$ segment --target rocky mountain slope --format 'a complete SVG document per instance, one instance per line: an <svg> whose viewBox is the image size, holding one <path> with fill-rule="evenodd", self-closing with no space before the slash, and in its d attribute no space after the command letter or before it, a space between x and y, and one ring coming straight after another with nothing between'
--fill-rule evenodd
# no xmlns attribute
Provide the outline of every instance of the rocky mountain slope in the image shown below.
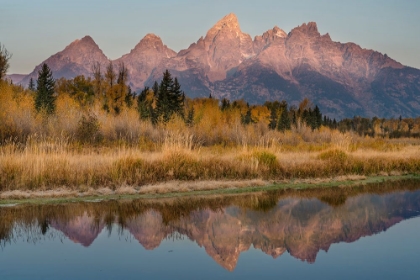
<svg viewBox="0 0 420 280"><path fill-rule="evenodd" d="M153 34L147 34L135 47L131 52L114 61L117 65L123 63L127 68L130 79L131 86L136 89L143 88L147 79L148 79L157 66L157 65L166 64L169 59L174 57L178 54L164 45L160 37Z"/></svg>
<svg viewBox="0 0 420 280"><path fill-rule="evenodd" d="M247 34L241 31L237 17L233 14L229 14L218 22L202 37L188 48L177 53L165 46L158 36L151 34L146 35L131 52L112 62L124 63L128 69L132 88L138 91L145 86L151 86L155 80L160 80L165 69L169 69L173 75L177 76L186 94L191 97L206 97L210 94L217 98L244 99L252 104L264 102L268 100L285 100L292 104L296 104L305 97L318 105L323 113L336 118L351 117L355 115L387 117L411 117L420 115L420 70L404 66L386 55L372 50L366 50L355 44L334 42L328 34L321 35L313 22L296 27L288 33L276 27L253 39ZM89 76L92 62L108 63L108 60L90 36L77 40L63 50L45 61L53 71L55 77L71 78L81 74ZM20 82L26 86L30 77L36 77L38 67Z"/></svg>
<svg viewBox="0 0 420 280"><path fill-rule="evenodd" d="M104 66L106 66L109 60L90 36L86 36L79 40L76 40L66 47L63 51L56 53L40 64L28 75L21 80L20 84L27 86L31 77L36 81L38 75L38 71L40 70L43 63L46 63L51 69L55 78L59 78L63 77L68 78L73 78L78 75L91 76L93 64L97 62Z"/></svg>

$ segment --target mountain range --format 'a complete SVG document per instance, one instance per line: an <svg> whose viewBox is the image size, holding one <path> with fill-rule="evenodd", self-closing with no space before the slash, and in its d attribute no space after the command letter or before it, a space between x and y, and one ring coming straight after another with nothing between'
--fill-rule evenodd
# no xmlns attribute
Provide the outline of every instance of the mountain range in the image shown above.
<svg viewBox="0 0 420 280"><path fill-rule="evenodd" d="M356 115L368 117L412 117L420 115L420 70L405 66L386 55L373 50L364 49L353 43L334 42L328 34L320 35L316 22L312 22L296 27L288 33L276 26L261 35L254 38L242 31L235 15L229 14L216 23L206 34L186 49L176 52L167 47L157 35L147 34L129 53L111 62L118 64L123 62L128 70L131 87L138 92L145 86L149 86L162 78L162 73L167 69L178 78L182 88L189 97L207 97L211 94L215 98L243 99L251 104L261 104L266 101L285 100L292 104L297 104L306 97L319 106L323 113L334 118L352 117ZM73 42L62 51L44 61L52 70L55 78L72 78L78 75L91 75L92 63L98 62L105 67L110 61L89 35ZM35 79L42 63L29 74L14 81L27 87L30 77Z"/></svg>

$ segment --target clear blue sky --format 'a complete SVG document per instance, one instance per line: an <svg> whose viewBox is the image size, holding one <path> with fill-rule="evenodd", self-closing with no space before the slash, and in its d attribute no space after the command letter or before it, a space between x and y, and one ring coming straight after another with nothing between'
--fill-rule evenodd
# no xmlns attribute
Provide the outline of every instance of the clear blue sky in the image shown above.
<svg viewBox="0 0 420 280"><path fill-rule="evenodd" d="M334 41L347 42L354 42L365 48L372 49L385 53L406 65L420 68L420 0L354 0L350 1L332 0L261 0L254 1L240 0L125 0L74 0L70 1L58 0L0 0L0 42L13 54L9 73L29 73L40 63L51 55L57 53L73 41L86 35L90 35L109 58L115 59L130 51L146 33L154 33L160 36L165 44L176 51L186 48L205 34L209 28L225 15L232 12L238 16L242 31L248 33L253 37L260 34L276 25L288 32L293 28L305 22L316 21L321 34L329 33Z"/></svg>

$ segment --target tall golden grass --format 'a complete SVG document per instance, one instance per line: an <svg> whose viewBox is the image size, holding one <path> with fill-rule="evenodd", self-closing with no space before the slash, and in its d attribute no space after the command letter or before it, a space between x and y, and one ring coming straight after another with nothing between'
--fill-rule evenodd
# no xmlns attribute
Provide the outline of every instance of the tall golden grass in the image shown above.
<svg viewBox="0 0 420 280"><path fill-rule="evenodd" d="M80 149L74 146L64 138L54 138L30 137L25 144L10 142L0 146L0 190L47 190L63 186L80 191L85 191L90 188L108 187L114 189L124 186L132 186L138 188L147 184L176 180L231 180L252 179L275 180L306 178L331 177L350 174L357 175L395 174L416 173L420 171L420 151L419 146L408 145L395 147L383 150L360 148L348 151L335 147L334 143L314 149L310 148L311 144L301 151L284 151L279 144L268 147L250 146L239 146L226 148L214 147L199 147L194 141L194 134L168 134L163 142L152 151L145 151L135 146L123 145L112 147L92 147Z"/></svg>

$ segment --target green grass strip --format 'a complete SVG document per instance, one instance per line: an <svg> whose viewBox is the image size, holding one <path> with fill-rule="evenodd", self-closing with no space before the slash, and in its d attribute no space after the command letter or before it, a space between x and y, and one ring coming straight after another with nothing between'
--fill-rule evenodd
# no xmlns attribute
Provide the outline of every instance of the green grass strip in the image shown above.
<svg viewBox="0 0 420 280"><path fill-rule="evenodd" d="M409 174L411 175L387 176L374 176L359 180L337 181L331 180L330 182L310 183L294 183L294 179L286 183L276 183L265 186L252 186L241 188L229 188L200 191L176 192L161 194L122 194L88 196L53 198L38 198L16 199L10 199L0 200L0 207L10 207L23 204L32 205L63 204L81 202L87 202L98 203L103 201L116 200L152 199L163 198L173 198L195 196L224 195L230 195L260 192L275 190L295 190L316 189L320 189L338 187L353 187L381 183L408 180L420 180L420 174Z"/></svg>

